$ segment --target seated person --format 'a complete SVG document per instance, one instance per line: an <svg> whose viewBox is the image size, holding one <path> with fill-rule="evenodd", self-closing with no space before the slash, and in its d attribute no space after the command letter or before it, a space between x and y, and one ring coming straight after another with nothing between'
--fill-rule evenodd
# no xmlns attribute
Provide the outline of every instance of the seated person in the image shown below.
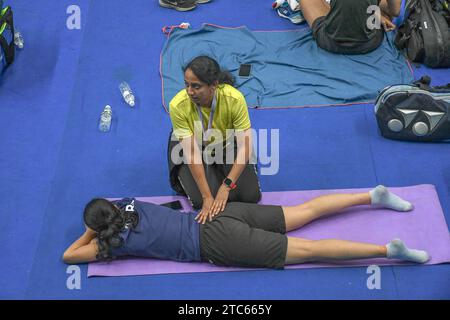
<svg viewBox="0 0 450 320"><path fill-rule="evenodd" d="M251 127L247 105L244 97L233 85L234 80L230 73L222 70L215 60L207 56L199 56L192 60L184 69L184 77L185 87L170 102L170 115L173 127L173 133L169 142L168 154L170 179L173 189L183 195L187 195L195 209L201 208L201 219L205 220L223 209L228 201L255 203L260 200L261 194L255 165L250 163L253 149ZM176 164L173 158L180 155L178 146L182 146L183 162ZM205 161L203 157L212 155L217 148L221 149L223 157L215 153L216 157L210 157L211 161ZM227 158L227 153L235 155Z"/></svg>
<svg viewBox="0 0 450 320"><path fill-rule="evenodd" d="M312 31L318 46L325 50L335 53L348 54L363 54L374 50L379 47L383 40L384 36L384 31L390 31L396 28L392 22L392 18L399 15L401 7L401 0L331 0L330 5L324 0L299 0L299 6ZM370 10L369 6L378 6L380 10L381 16L378 16L378 24L372 25L374 21L373 17L376 11Z"/></svg>
<svg viewBox="0 0 450 320"><path fill-rule="evenodd" d="M349 207L361 205L378 205L398 211L409 211L414 208L410 203L391 193L383 186L379 186L367 193L325 195L296 206L261 205L235 202L227 204L226 209L205 224L199 224L195 221L197 213L184 213L161 206L132 199L125 199L111 202L104 199L95 199L88 203L84 211L85 233L67 249L63 256L64 262L74 264L102 260L109 260L122 256L135 256L188 262L193 261L206 261L220 266L255 267L282 269L285 265L312 262L329 262L343 260L375 258L397 259L419 263L426 263L429 259L427 252L407 248L400 239L395 239L384 245L330 239L322 240L310 240L287 236L286 232L299 228L315 220L337 212Z"/></svg>

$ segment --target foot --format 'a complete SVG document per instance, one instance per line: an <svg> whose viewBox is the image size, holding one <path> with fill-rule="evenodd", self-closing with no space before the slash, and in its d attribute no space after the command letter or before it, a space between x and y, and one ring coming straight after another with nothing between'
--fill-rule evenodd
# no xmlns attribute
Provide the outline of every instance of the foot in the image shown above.
<svg viewBox="0 0 450 320"><path fill-rule="evenodd" d="M161 7L174 9L178 11L187 11L192 10L196 8L196 0L159 0L159 4Z"/></svg>
<svg viewBox="0 0 450 320"><path fill-rule="evenodd" d="M278 7L277 8L277 12L280 17L288 19L293 23L296 24L304 23L305 19L301 11L296 11L292 10L289 4L290 3L284 2Z"/></svg>
<svg viewBox="0 0 450 320"><path fill-rule="evenodd" d="M387 250L387 259L397 259L419 263L423 263L427 262L430 258L427 252L422 250L410 249L406 247L402 240L398 239L391 240L386 246Z"/></svg>
<svg viewBox="0 0 450 320"><path fill-rule="evenodd" d="M380 205L387 208L398 211L409 211L413 210L413 205L409 202L402 199L398 196L390 192L385 186L380 185L375 188L369 192L371 197L371 205Z"/></svg>

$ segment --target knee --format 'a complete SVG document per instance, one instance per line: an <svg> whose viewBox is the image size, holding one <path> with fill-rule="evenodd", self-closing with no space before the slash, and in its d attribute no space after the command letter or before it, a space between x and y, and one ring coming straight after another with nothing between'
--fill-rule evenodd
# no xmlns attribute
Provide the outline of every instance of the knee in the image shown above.
<svg viewBox="0 0 450 320"><path fill-rule="evenodd" d="M178 180L180 184L180 188L187 197L189 200L191 204L194 209L198 209L202 208L203 202L203 200L200 193L196 190L196 186L195 181L190 181L194 179L186 179L186 175L183 179L179 174L178 179Z"/></svg>
<svg viewBox="0 0 450 320"><path fill-rule="evenodd" d="M262 194L259 188L255 188L252 190L247 190L244 192L240 193L240 197L241 202L250 203L258 203L261 199Z"/></svg>
<svg viewBox="0 0 450 320"><path fill-rule="evenodd" d="M195 210L200 210L202 208L203 204L203 200L196 199L192 199L188 197L191 202L192 206Z"/></svg>

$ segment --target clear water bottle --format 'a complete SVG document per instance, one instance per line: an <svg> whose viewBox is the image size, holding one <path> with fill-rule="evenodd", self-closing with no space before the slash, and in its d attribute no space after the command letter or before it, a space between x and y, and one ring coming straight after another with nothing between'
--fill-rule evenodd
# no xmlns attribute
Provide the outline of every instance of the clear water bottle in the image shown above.
<svg viewBox="0 0 450 320"><path fill-rule="evenodd" d="M120 91L123 97L127 104L134 108L135 105L135 98L133 93L130 87L127 82L122 82L119 86Z"/></svg>
<svg viewBox="0 0 450 320"><path fill-rule="evenodd" d="M99 125L99 130L102 132L106 132L110 131L111 124L112 120L112 110L110 106L108 105L106 105L102 113L101 114Z"/></svg>
<svg viewBox="0 0 450 320"><path fill-rule="evenodd" d="M20 32L19 31L15 31L14 36L14 43L19 49L23 49L24 45L24 40Z"/></svg>

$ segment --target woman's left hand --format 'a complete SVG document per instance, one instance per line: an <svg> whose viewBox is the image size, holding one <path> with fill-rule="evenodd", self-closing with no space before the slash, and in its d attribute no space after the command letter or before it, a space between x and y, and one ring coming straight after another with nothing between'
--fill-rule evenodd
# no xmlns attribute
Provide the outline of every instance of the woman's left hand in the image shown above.
<svg viewBox="0 0 450 320"><path fill-rule="evenodd" d="M226 186L222 184L218 191L213 204L212 209L212 216L214 216L218 214L224 210L226 206L228 200L230 189Z"/></svg>

